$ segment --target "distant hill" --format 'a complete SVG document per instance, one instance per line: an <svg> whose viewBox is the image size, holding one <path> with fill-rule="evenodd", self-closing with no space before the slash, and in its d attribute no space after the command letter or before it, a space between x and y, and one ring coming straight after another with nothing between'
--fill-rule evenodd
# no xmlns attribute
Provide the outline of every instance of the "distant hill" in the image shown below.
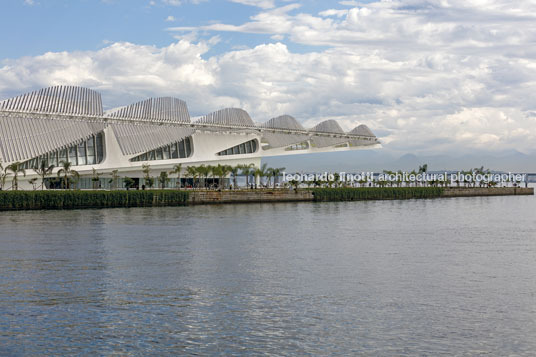
<svg viewBox="0 0 536 357"><path fill-rule="evenodd" d="M364 150L343 152L312 154L269 158L262 160L272 167L286 167L288 172L347 171L345 172L372 171L378 172L385 169L410 171L417 168L423 164L428 164L428 169L433 171L452 170L463 170L483 166L489 169L500 171L531 172L536 172L536 154L529 155L513 150L494 153L484 152L476 152L459 156L443 155L417 155L410 153L399 155L384 149L375 149L373 150Z"/></svg>

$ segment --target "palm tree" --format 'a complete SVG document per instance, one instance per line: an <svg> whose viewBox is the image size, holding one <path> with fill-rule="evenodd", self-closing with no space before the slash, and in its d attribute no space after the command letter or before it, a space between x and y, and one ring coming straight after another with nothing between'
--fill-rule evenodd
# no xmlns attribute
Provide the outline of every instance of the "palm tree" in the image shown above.
<svg viewBox="0 0 536 357"><path fill-rule="evenodd" d="M209 166L201 165L197 167L196 168L197 172L199 176L204 178L204 185L205 189L207 187L208 177L211 170L211 167Z"/></svg>
<svg viewBox="0 0 536 357"><path fill-rule="evenodd" d="M413 169L410 173L411 177L412 175L414 179L417 175L417 172L414 170ZM415 187L417 184L415 179L413 182ZM411 182L409 182L408 185L411 186Z"/></svg>
<svg viewBox="0 0 536 357"><path fill-rule="evenodd" d="M401 187L404 182L405 184L404 175L402 171L403 170L399 170L398 172L397 170L396 180L397 186L400 187Z"/></svg>
<svg viewBox="0 0 536 357"><path fill-rule="evenodd" d="M271 186L271 181L272 177L274 177L274 181L275 183L274 170L276 169L269 167L271 168L267 168L266 172L267 182L267 187Z"/></svg>
<svg viewBox="0 0 536 357"><path fill-rule="evenodd" d="M262 178L266 176L267 170L267 165L266 163L261 166L261 167L254 170L255 182L255 188L257 188L257 182L262 185Z"/></svg>
<svg viewBox="0 0 536 357"><path fill-rule="evenodd" d="M272 172L274 180L273 185L274 190L276 187L276 183L278 182L279 178L279 177L283 172L287 168L281 167L283 168L274 168Z"/></svg>
<svg viewBox="0 0 536 357"><path fill-rule="evenodd" d="M182 164L177 164L173 166L173 171L170 172L170 174L177 174L177 185L176 183L177 188L181 188L182 187L181 182L181 176Z"/></svg>
<svg viewBox="0 0 536 357"><path fill-rule="evenodd" d="M338 173L336 173L332 176L334 176L334 181L335 187L339 187L340 181L340 174Z"/></svg>
<svg viewBox="0 0 536 357"><path fill-rule="evenodd" d="M213 187L214 185L215 177L220 175L221 167L221 165L215 166L209 165L207 166L208 172L208 176L209 174L212 178L211 183L209 186L209 187ZM206 187L206 184L205 185Z"/></svg>
<svg viewBox="0 0 536 357"><path fill-rule="evenodd" d="M48 161L46 160L41 160L39 164L40 165L33 168L33 169L41 178L41 189L44 190L44 181L47 176L53 173L54 165L48 165Z"/></svg>
<svg viewBox="0 0 536 357"><path fill-rule="evenodd" d="M252 164L243 164L245 165L240 165L241 171L244 176L245 174L246 180L246 187L249 187L249 177L252 173L254 165Z"/></svg>
<svg viewBox="0 0 536 357"><path fill-rule="evenodd" d="M419 170L418 172L419 174L423 174L423 176L427 173L428 169L428 165L426 164L421 165L423 166L419 166ZM423 181L425 184L426 186L426 180L423 180Z"/></svg>
<svg viewBox="0 0 536 357"><path fill-rule="evenodd" d="M210 186L213 187L214 187L214 179L216 176L220 177L221 175L222 167L219 163L218 166L209 166L209 171L212 176L212 182Z"/></svg>
<svg viewBox="0 0 536 357"><path fill-rule="evenodd" d="M237 186L237 177L241 169L241 166L239 165L235 166L230 167L230 172L233 176L233 188L235 189L239 188Z"/></svg>
<svg viewBox="0 0 536 357"><path fill-rule="evenodd" d="M57 173L58 177L63 176L64 189L69 189L70 187L70 178L73 177L79 178L79 174L76 170L72 169L71 170L72 163L67 161L60 161L60 169Z"/></svg>
<svg viewBox="0 0 536 357"><path fill-rule="evenodd" d="M22 163L18 162L15 162L6 167L6 172L8 170L12 172L14 176L13 178L12 189L14 190L18 190L18 173L22 173L24 177L26 176L26 172L24 168L22 167Z"/></svg>
<svg viewBox="0 0 536 357"><path fill-rule="evenodd" d="M232 169L232 167L228 165L222 165L218 164L217 168L216 166L216 171L219 178L219 188L221 189L225 188L224 181L225 177L228 176Z"/></svg>
<svg viewBox="0 0 536 357"><path fill-rule="evenodd" d="M192 177L192 187L195 188L195 182L196 176L197 178L199 174L197 168L194 166L188 166L186 171L186 175L190 177Z"/></svg>

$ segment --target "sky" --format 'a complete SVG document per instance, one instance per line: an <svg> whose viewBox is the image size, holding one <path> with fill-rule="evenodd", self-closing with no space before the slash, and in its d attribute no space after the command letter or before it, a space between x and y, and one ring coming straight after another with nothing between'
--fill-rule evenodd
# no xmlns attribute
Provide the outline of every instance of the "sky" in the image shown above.
<svg viewBox="0 0 536 357"><path fill-rule="evenodd" d="M0 16L0 100L52 85L78 85L101 91L105 109L126 105L149 97L172 96L186 100L193 118L226 107L240 107L248 111L255 122L262 122L282 114L292 115L309 128L325 119L336 119L347 131L360 124L367 124L380 139L386 153L428 155L518 152L536 155L536 1L474 0L297 1L291 0L5 0Z"/></svg>

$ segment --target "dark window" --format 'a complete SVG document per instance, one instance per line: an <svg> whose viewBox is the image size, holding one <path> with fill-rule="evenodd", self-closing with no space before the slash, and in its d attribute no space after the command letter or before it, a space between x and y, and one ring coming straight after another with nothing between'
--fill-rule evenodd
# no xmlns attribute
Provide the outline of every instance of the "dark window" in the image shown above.
<svg viewBox="0 0 536 357"><path fill-rule="evenodd" d="M96 163L95 146L95 144L93 138L91 138L86 142L87 146L87 164L89 164L91 165Z"/></svg>
<svg viewBox="0 0 536 357"><path fill-rule="evenodd" d="M86 165L87 160L86 159L86 142L83 142L78 145L78 165Z"/></svg>
<svg viewBox="0 0 536 357"><path fill-rule="evenodd" d="M103 161L104 155L104 150L103 135L102 133L98 133L95 139L97 154L97 162L100 163ZM88 145L89 147L89 142Z"/></svg>
<svg viewBox="0 0 536 357"><path fill-rule="evenodd" d="M250 140L250 141L240 144L217 153L217 155L222 156L227 155L248 154L256 152L257 144L256 140Z"/></svg>
<svg viewBox="0 0 536 357"><path fill-rule="evenodd" d="M182 158L190 157L192 150L192 142L190 136L178 142L175 142L170 144L142 154L130 159L130 161L135 162L140 161L163 160Z"/></svg>
<svg viewBox="0 0 536 357"><path fill-rule="evenodd" d="M192 150L192 146L191 137L190 139L189 137L185 139L186 157L190 157L191 155Z"/></svg>
<svg viewBox="0 0 536 357"><path fill-rule="evenodd" d="M173 143L171 146L171 158L174 159L178 158L178 156L177 143Z"/></svg>

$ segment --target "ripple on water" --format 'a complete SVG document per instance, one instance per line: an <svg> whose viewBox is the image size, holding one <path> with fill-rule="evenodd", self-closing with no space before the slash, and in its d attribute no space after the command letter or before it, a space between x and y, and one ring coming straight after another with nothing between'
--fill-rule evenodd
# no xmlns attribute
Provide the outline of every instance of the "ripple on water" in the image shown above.
<svg viewBox="0 0 536 357"><path fill-rule="evenodd" d="M430 200L211 206L160 208L61 211L11 212L1 213L0 249L0 354L139 354L156 353L195 354L341 354L420 355L457 354L531 355L536 349L536 312L533 305L536 291L536 240L535 201L533 197L491 197Z"/></svg>

